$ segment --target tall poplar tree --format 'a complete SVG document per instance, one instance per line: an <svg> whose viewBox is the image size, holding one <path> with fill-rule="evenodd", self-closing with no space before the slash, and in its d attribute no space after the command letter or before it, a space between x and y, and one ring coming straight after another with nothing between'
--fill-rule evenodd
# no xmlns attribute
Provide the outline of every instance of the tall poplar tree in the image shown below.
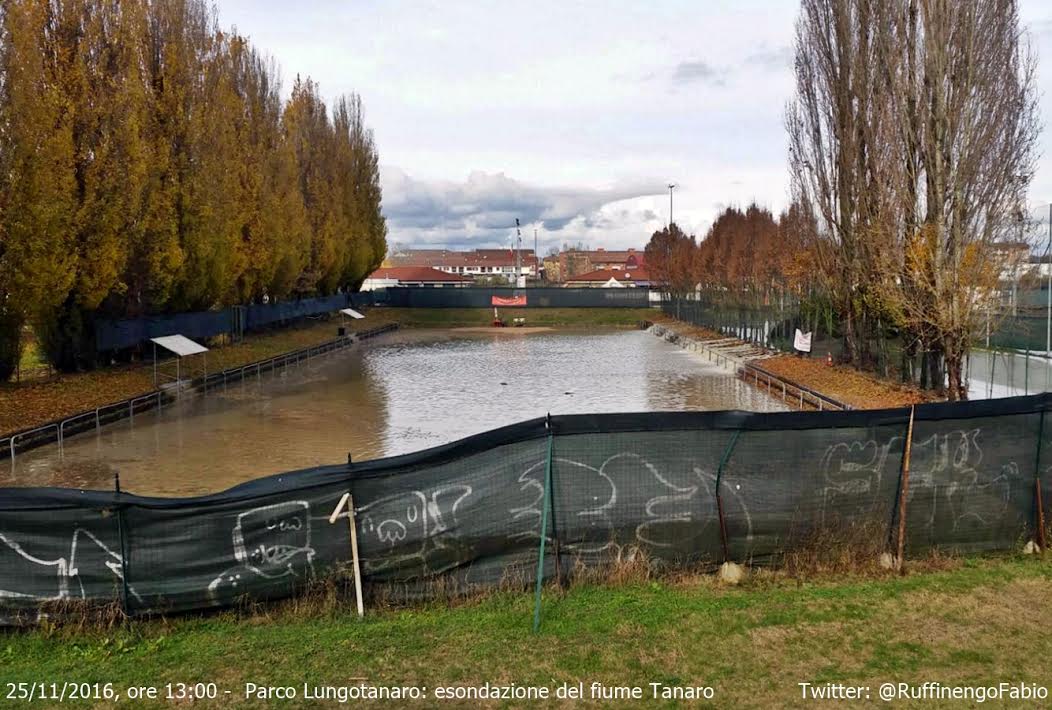
<svg viewBox="0 0 1052 710"><path fill-rule="evenodd" d="M72 238L76 209L72 118L56 72L57 58L62 50L59 41L59 20L56 4L17 0L3 4L3 40L0 55L4 86L0 143L0 160L3 166L0 188L0 350L0 378L7 379L13 372L20 356L22 328L29 322L39 325L52 316L54 310L65 298L75 278L75 249Z"/></svg>

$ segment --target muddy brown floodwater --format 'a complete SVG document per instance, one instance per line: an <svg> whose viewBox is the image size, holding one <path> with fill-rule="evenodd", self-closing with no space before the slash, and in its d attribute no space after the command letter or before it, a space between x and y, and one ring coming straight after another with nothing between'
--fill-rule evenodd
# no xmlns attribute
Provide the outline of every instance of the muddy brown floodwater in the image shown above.
<svg viewBox="0 0 1052 710"><path fill-rule="evenodd" d="M345 461L349 453L359 461L418 450L522 420L551 414L642 411L743 409L759 411L782 410L783 405L703 359L642 331L557 330L532 333L422 330L397 332L356 347L256 379L232 383L205 396L190 397L159 412L146 413L67 440L61 448L57 444L39 448L0 463L0 486L57 486L110 489L117 470L124 490L144 495L183 496L215 492L252 478L299 468Z"/></svg>

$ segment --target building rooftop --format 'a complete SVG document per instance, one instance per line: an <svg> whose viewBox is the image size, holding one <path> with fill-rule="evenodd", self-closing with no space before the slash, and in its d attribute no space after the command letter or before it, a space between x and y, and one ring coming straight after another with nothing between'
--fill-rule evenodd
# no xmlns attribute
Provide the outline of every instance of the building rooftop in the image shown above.
<svg viewBox="0 0 1052 710"><path fill-rule="evenodd" d="M516 262L515 251L510 249L482 249L471 251L437 250L427 249L423 250L407 250L391 255L388 260L394 266L463 267L480 266L514 266ZM522 249L520 253L522 266L535 265L537 261L532 249Z"/></svg>
<svg viewBox="0 0 1052 710"><path fill-rule="evenodd" d="M368 278L375 279L394 279L400 281L473 282L472 277L444 272L427 266L394 266L392 267L382 267L370 274Z"/></svg>
<svg viewBox="0 0 1052 710"><path fill-rule="evenodd" d="M651 281L647 269L639 268L632 268L623 270L601 269L583 274L567 277L566 282L577 282L581 281L590 282L607 282L612 278L619 282Z"/></svg>

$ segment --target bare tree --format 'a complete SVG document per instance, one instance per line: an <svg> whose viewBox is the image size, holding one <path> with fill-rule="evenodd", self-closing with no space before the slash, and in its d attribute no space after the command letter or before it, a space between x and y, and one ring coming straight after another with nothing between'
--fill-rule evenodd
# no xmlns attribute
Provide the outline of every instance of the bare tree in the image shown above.
<svg viewBox="0 0 1052 710"><path fill-rule="evenodd" d="M963 365L971 342L987 324L992 300L996 300L1000 278L1013 254L998 243L1010 237L1015 214L1033 174L1036 143L1039 132L1034 73L1036 60L1020 27L1017 0L975 0L966 4L937 0L910 0L902 2L905 31L901 35L907 70L899 74L892 106L905 141L906 159L890 191L899 198L904 230L902 250L884 253L901 261L884 262L883 295L908 330L918 334L944 363L948 397L954 400L968 397ZM941 387L945 375L933 362L928 368L932 386Z"/></svg>
<svg viewBox="0 0 1052 710"><path fill-rule="evenodd" d="M860 367L867 352L866 321L871 306L870 261L879 234L873 187L878 178L874 166L886 144L886 109L880 93L887 85L877 80L878 45L873 33L883 27L886 11L878 0L802 0L796 31L795 73L798 94L787 108L786 121L790 142L790 167L795 199L816 215L820 231L814 249L816 271L841 315L846 359Z"/></svg>
<svg viewBox="0 0 1052 710"><path fill-rule="evenodd" d="M786 111L793 184L797 199L814 211L820 226L815 250L816 268L842 319L847 357L857 365L864 364L871 332L882 342L886 321L893 321L904 333L904 352L911 363L914 349L925 351L921 381L940 389L946 379L951 400L966 397L963 365L971 340L984 324L1006 253L996 244L1032 177L1035 145L1039 131L1034 84L1034 58L1020 26L1016 0L974 0L966 4L938 0L803 0L797 27L796 65L797 96Z"/></svg>

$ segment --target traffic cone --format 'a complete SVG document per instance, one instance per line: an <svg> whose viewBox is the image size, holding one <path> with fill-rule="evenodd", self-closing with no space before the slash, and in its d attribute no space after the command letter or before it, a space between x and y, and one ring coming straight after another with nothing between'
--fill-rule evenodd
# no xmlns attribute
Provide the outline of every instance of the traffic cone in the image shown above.
<svg viewBox="0 0 1052 710"><path fill-rule="evenodd" d="M831 356L831 352L827 352L827 357L826 362L827 366L831 366L833 365L833 361Z"/></svg>

